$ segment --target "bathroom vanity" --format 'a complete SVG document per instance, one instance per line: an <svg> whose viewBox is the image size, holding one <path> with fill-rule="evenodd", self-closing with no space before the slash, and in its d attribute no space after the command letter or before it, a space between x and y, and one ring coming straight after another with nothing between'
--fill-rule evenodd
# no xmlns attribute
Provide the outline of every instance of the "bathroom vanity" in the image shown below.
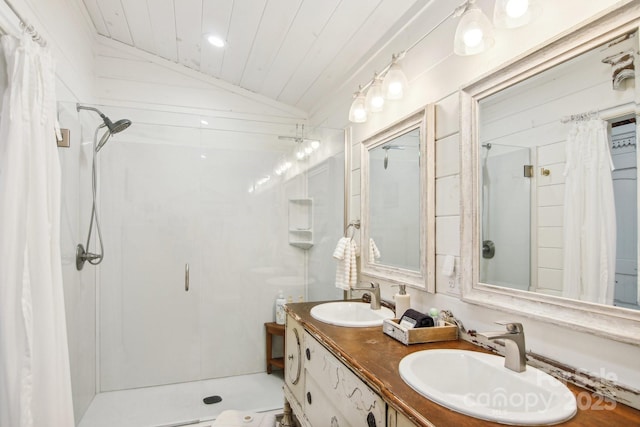
<svg viewBox="0 0 640 427"><path fill-rule="evenodd" d="M287 318L285 340L285 397L301 424L306 427L374 426L378 427L443 426L497 426L501 424L481 420L457 413L430 401L411 389L400 377L398 366L403 357L416 351L431 349L458 349L485 352L481 348L462 340L406 346L384 334L381 327L351 328L330 325L311 318L310 309L319 303L287 304ZM640 411L618 403L614 408L589 409L579 405L578 413L571 420L558 425L567 426L640 425ZM576 395L591 394L587 390L568 384L569 389Z"/></svg>

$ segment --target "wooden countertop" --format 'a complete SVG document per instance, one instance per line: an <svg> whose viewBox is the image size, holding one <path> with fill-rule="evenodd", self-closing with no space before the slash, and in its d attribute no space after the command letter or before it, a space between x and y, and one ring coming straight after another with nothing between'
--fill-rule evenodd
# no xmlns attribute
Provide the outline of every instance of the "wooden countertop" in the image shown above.
<svg viewBox="0 0 640 427"><path fill-rule="evenodd" d="M423 397L404 383L399 374L398 366L401 359L408 354L425 349L460 349L487 352L483 349L463 340L441 342L406 346L383 333L381 327L363 328L347 328L329 325L311 318L310 309L321 302L287 304L286 309L311 335L323 344L375 390L390 405L413 421L416 425L428 427L449 427L504 426L500 424L481 420L452 411ZM640 411L619 403L611 410L612 402L600 401L588 391L572 384L566 384L574 394L589 395L594 403L600 403L600 409L579 409L575 417L559 426L583 427L618 426L640 426Z"/></svg>

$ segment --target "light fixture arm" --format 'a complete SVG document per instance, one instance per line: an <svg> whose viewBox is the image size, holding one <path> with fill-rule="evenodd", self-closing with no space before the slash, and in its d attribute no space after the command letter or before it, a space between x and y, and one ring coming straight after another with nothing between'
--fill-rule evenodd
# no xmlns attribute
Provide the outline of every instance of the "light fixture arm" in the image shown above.
<svg viewBox="0 0 640 427"><path fill-rule="evenodd" d="M426 33L412 44L406 49L396 54L392 54L392 60L376 75L380 78L384 78L384 77L394 63L404 58L405 55L441 26L445 22L451 18L460 16L464 13L471 3L475 3L475 0L466 0L447 15ZM361 92L365 93L375 80L371 79L358 90Z"/></svg>

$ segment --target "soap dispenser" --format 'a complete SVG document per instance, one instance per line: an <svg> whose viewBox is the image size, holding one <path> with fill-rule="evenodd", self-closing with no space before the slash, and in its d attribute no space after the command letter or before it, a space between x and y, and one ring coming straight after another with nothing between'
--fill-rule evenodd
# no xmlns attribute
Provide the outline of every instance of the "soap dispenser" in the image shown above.
<svg viewBox="0 0 640 427"><path fill-rule="evenodd" d="M404 313L410 308L410 295L406 291L406 285L401 284L398 285L399 289L398 293L394 295L395 305L395 318L401 318Z"/></svg>

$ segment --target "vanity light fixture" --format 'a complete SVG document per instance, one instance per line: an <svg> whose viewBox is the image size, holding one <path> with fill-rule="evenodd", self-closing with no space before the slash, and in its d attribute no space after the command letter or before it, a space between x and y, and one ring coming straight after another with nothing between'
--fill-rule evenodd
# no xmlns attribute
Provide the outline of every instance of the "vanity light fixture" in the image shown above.
<svg viewBox="0 0 640 427"><path fill-rule="evenodd" d="M479 7L475 4L475 0L468 0L465 4L458 8L454 12L454 16L460 16L460 20L456 29L454 40L454 53L461 56L474 55L483 52L494 45L494 41L493 28L489 20Z"/></svg>
<svg viewBox="0 0 640 427"><path fill-rule="evenodd" d="M505 28L510 29L520 27L526 25L538 16L541 10L539 3L535 0L496 0L493 18L493 24L498 28Z"/></svg>
<svg viewBox="0 0 640 427"><path fill-rule="evenodd" d="M354 123L362 123L367 120L368 112L376 112L381 110L386 100L401 99L407 90L407 79L398 62L412 49L450 18L460 18L454 38L454 53L461 56L466 56L478 54L493 46L495 41L493 27L490 21L480 8L475 4L477 0L466 0L440 21L425 34L405 50L397 54L393 54L391 62L378 73L355 93L349 113L349 120ZM539 13L540 9L536 0L496 0L494 12L494 21L498 27L513 28L527 24ZM378 95L378 84L382 80L382 97Z"/></svg>

